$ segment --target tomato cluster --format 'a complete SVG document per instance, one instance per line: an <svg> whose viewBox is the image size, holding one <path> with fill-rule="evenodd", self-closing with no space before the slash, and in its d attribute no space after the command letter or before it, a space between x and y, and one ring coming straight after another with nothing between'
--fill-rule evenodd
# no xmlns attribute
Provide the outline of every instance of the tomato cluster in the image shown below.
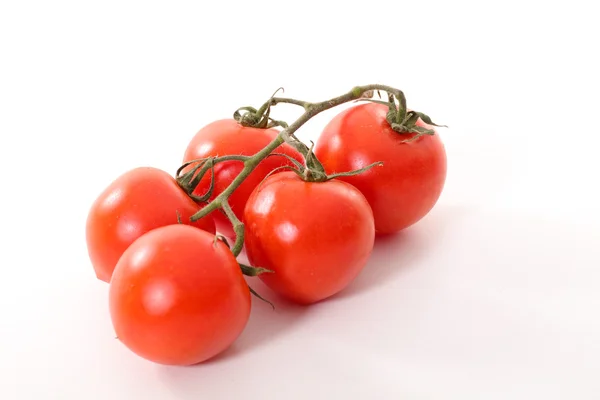
<svg viewBox="0 0 600 400"><path fill-rule="evenodd" d="M289 129L275 130L268 115L270 107L260 110L251 109L245 118L217 120L198 131L184 151L182 167L176 176L155 168L136 168L120 176L106 188L92 205L87 219L86 234L89 255L97 277L109 284L109 308L113 326L120 341L138 355L157 363L173 365L191 365L207 360L229 347L242 332L249 318L252 291L243 275L256 275L273 291L293 302L311 304L329 298L347 287L367 264L378 235L394 233L415 224L431 210L442 192L446 175L446 157L444 147L428 116L400 109L394 114L395 103L390 95L390 103L375 102L350 107L333 118L322 131L313 153L293 135L283 136ZM236 259L243 244L251 266L243 266ZM241 244L231 249L227 237ZM306 114L314 109L306 102Z"/></svg>

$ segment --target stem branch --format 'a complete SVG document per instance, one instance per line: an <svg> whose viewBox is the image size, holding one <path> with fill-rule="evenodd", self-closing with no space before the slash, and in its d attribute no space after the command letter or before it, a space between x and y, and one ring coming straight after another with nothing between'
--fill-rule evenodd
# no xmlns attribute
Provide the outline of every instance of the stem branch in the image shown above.
<svg viewBox="0 0 600 400"><path fill-rule="evenodd" d="M285 103L297 105L303 107L305 110L309 108L312 104L309 102L289 98L273 97L271 100L271 105L273 106L280 103Z"/></svg>
<svg viewBox="0 0 600 400"><path fill-rule="evenodd" d="M233 228L236 236L234 245L231 249L232 253L236 258L240 253L244 244L244 230L245 232L244 225L239 219L236 215L231 208L227 199L226 199L221 202L221 207L230 221L232 222Z"/></svg>

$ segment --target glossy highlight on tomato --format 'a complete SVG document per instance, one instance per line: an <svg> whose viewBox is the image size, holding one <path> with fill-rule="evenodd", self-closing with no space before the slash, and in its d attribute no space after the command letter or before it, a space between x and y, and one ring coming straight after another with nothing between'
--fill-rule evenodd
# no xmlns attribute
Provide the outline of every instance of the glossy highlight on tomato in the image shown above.
<svg viewBox="0 0 600 400"><path fill-rule="evenodd" d="M157 363L171 365L189 365L206 361L228 348L242 332L249 318L251 301L250 292L235 258L224 243L209 233L186 225L172 225L156 229L142 236L127 249L117 264L110 287L109 297L110 315L118 339L137 355Z"/></svg>
<svg viewBox="0 0 600 400"><path fill-rule="evenodd" d="M259 275L261 279L273 290L293 301L304 304L314 303L332 296L347 287L364 267L373 249L375 232L372 212L365 198L356 188L342 181L332 180L325 182L305 182L293 172L282 172L266 179L252 194L245 208L246 229L245 244L248 257L252 265L267 268L275 272Z"/></svg>
<svg viewBox="0 0 600 400"><path fill-rule="evenodd" d="M212 156L235 155L253 155L257 153L275 139L278 134L278 130L247 127L243 126L233 119L223 119L210 123L198 131L187 147L183 160L183 163ZM281 156L274 155L265 158L229 198L229 202L238 219L243 220L243 213L247 200L254 189L269 173L277 168L285 165L292 166L292 162ZM243 168L243 163L239 161L226 161L216 165L214 170L215 178L214 190L211 200L225 190L237 176ZM218 230L225 235L230 237L234 236L233 230L229 221L221 212L213 213ZM283 143L273 153L283 153L302 163L304 158L290 145ZM200 196L206 193L210 186L210 173L207 173L193 193Z"/></svg>
<svg viewBox="0 0 600 400"><path fill-rule="evenodd" d="M344 110L332 119L322 132L316 144L315 154L322 163L328 174L359 169L375 162L382 161L384 166L371 169L358 175L338 178L359 189L367 199L373 211L377 233L382 234L397 232L414 224L428 214L437 202L442 192L445 183L447 167L446 153L439 134L422 136L410 141L417 134L395 132L386 120L388 107L380 104L368 103ZM434 129L419 119L416 125Z"/></svg>
<svg viewBox="0 0 600 400"><path fill-rule="evenodd" d="M98 279L109 282L116 264L123 253L136 239L155 228L178 223L178 212L182 222L214 234L215 224L211 215L191 223L188 219L201 208L180 188L174 178L165 171L149 167L140 167L126 172L110 184L99 196L90 209L86 223L86 239L89 256Z"/></svg>

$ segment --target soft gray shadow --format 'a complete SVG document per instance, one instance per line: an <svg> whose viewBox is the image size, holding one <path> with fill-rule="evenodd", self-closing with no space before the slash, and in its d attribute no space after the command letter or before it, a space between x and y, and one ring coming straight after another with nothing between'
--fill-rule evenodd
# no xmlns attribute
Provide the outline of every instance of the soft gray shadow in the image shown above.
<svg viewBox="0 0 600 400"><path fill-rule="evenodd" d="M229 351L233 352L233 354L249 351L264 345L275 338L284 335L302 321L310 311L310 307L296 304L289 301L273 292L257 278L246 278L249 285L263 297L273 303L275 310L267 303L252 295L252 312L248 323L244 331Z"/></svg>
<svg viewBox="0 0 600 400"><path fill-rule="evenodd" d="M395 234L376 237L375 244L372 254L366 266L361 273L349 287L337 295L335 299L341 299L358 295L390 282L401 277L403 273L419 264L422 259L435 250L436 244L444 239L444 235L447 227L457 222L468 215L469 210L465 208L451 207L440 207L435 209L427 216L415 225Z"/></svg>

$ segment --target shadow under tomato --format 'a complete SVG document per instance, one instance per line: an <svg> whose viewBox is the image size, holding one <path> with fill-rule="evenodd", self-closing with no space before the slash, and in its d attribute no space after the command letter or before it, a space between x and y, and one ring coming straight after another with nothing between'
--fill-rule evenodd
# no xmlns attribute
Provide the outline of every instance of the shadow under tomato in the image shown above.
<svg viewBox="0 0 600 400"><path fill-rule="evenodd" d="M400 232L376 237L374 249L367 264L361 273L350 286L334 298L341 299L359 295L399 279L404 273L420 264L436 247L436 242L443 240L446 228L467 215L468 210L455 207L436 208L426 217L414 225Z"/></svg>
<svg viewBox="0 0 600 400"><path fill-rule="evenodd" d="M284 335L302 321L310 311L310 307L293 303L271 291L264 283L257 278L246 278L251 287L263 297L273 303L276 309L274 309L267 303L252 295L252 312L246 328L234 345L237 352L246 352L267 344L275 338Z"/></svg>

